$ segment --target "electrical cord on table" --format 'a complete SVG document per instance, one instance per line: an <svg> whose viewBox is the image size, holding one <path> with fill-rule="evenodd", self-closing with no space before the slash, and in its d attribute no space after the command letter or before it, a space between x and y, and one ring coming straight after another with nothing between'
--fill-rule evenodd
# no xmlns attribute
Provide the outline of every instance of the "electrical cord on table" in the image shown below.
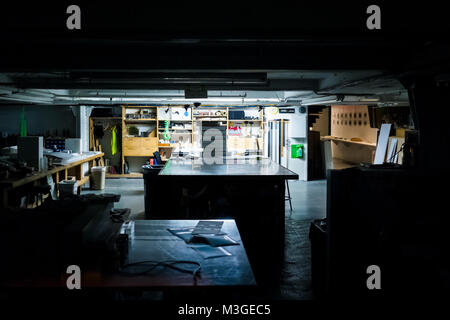
<svg viewBox="0 0 450 320"><path fill-rule="evenodd" d="M199 274L201 269L201 265L199 262L186 260L178 260L156 261L148 260L146 261L141 261L128 264L125 265L119 269L120 272L125 273L131 275L142 275L150 272L158 266L162 266L170 268L181 272L188 273L192 273L195 279ZM125 271L125 269L133 266L146 265L150 265L150 268L142 272L129 272ZM176 266L178 264L188 264L195 265L198 267L194 270L186 269Z"/></svg>
<svg viewBox="0 0 450 320"><path fill-rule="evenodd" d="M401 148L389 158L387 162L391 162L399 153L403 151L405 144L404 142L401 146Z"/></svg>

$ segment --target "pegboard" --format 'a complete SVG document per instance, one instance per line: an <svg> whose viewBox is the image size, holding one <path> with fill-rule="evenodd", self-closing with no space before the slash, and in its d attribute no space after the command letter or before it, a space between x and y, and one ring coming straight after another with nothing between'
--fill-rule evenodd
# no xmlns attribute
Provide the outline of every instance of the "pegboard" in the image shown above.
<svg viewBox="0 0 450 320"><path fill-rule="evenodd" d="M367 106L332 106L331 111L331 136L350 139L353 138L359 138L366 142L372 143L376 143L377 139L377 129L370 127L369 111Z"/></svg>
<svg viewBox="0 0 450 320"><path fill-rule="evenodd" d="M369 111L368 106L340 106L331 106L331 136L348 139L357 138L361 139L362 141L376 144L378 128L371 128L370 123ZM372 162L373 154L375 149L367 146L332 142L332 152L333 158L340 159L351 163Z"/></svg>

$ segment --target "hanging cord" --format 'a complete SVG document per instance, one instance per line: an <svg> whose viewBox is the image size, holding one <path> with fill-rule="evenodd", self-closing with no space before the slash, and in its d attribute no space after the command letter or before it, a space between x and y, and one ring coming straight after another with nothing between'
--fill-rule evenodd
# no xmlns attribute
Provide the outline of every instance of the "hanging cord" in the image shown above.
<svg viewBox="0 0 450 320"><path fill-rule="evenodd" d="M156 267L161 266L169 268L185 273L192 273L194 278L198 277L201 269L201 264L195 261L181 260L171 260L163 261L157 262L159 261L146 260L148 261L144 261L136 262L124 265L123 267L119 269L120 272L131 275L143 275L148 273L155 269ZM141 265L149 265L149 268L141 272L129 272L125 271L128 267L139 266ZM188 264L197 266L197 268L193 270L183 268L176 266L178 264Z"/></svg>

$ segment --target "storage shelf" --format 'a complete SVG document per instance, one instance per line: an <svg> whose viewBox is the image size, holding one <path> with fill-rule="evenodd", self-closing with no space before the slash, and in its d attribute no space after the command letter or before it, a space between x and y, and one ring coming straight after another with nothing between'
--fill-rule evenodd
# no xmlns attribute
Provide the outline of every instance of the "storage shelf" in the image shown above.
<svg viewBox="0 0 450 320"><path fill-rule="evenodd" d="M120 174L110 173L106 173L105 176L107 178L142 178L143 176L143 174L142 173L138 173Z"/></svg>
<svg viewBox="0 0 450 320"><path fill-rule="evenodd" d="M162 110L172 107L182 108L185 105L160 106L146 105L121 105L122 110L121 116L113 115L109 117L91 117L92 121L109 120L117 120L118 124L122 120L121 140L122 144L121 149L121 171L124 172L125 166L125 158L132 157L151 157L154 151L160 151L163 158L170 156L170 151L176 148L179 144L174 144L166 145L157 143L166 129L160 127L162 122L166 121L174 123L173 127L167 130L174 137L173 140L177 140L181 137L189 137L191 145L201 133L198 129L202 126L217 126L221 129L227 128L230 123L240 124L247 123L260 127L264 130L264 110L260 110L258 114L254 113L248 114L248 116L260 116L260 118L254 119L228 119L229 107L217 106L201 106L208 108L196 110L190 106L189 110L189 118L184 117L184 108L175 115L174 110L166 116ZM150 133L155 137L127 136L128 132L127 127L133 126L132 125L145 128L156 129ZM106 178L138 178L143 177L141 173L135 172L130 174L115 174L107 173ZM94 122L90 122L90 135L91 143L95 142L93 132ZM175 117L175 119L158 119L163 116ZM152 117L150 118L127 118L127 116L136 117ZM197 112L201 113L206 111L212 114L194 114ZM214 114L218 110L225 114ZM187 125L187 128L177 127ZM227 130L227 140L229 139Z"/></svg>
<svg viewBox="0 0 450 320"><path fill-rule="evenodd" d="M87 176L83 177L79 180L77 180L77 185L80 186L84 185L85 183L89 182L90 178L90 176L89 175L85 175Z"/></svg>
<svg viewBox="0 0 450 320"><path fill-rule="evenodd" d="M321 137L321 140L328 140L336 142L341 142L351 144L360 145L369 147L374 148L376 148L376 144L363 141L352 141L348 139L329 136L325 136Z"/></svg>
<svg viewBox="0 0 450 320"><path fill-rule="evenodd" d="M170 128L167 130L180 131L185 131L194 130L191 128L182 129L180 128ZM166 129L162 128L159 128L159 131L163 131Z"/></svg>
<svg viewBox="0 0 450 320"><path fill-rule="evenodd" d="M357 167L358 165L338 158L334 158L332 159L333 163L333 169L339 170L353 167Z"/></svg>
<svg viewBox="0 0 450 320"><path fill-rule="evenodd" d="M122 118L120 117L90 117L94 120L122 120Z"/></svg>
<svg viewBox="0 0 450 320"><path fill-rule="evenodd" d="M127 136L123 136L123 138L130 139L140 139L147 138L145 139L151 138L155 138L157 137L146 136L148 137L138 136L131 136L125 135Z"/></svg>
<svg viewBox="0 0 450 320"><path fill-rule="evenodd" d="M128 122L153 122L157 120L152 118L150 119L126 119L123 121Z"/></svg>
<svg viewBox="0 0 450 320"><path fill-rule="evenodd" d="M176 146L174 145L167 145L169 146L165 145L158 145L159 148L165 148L170 149L168 148L173 148Z"/></svg>

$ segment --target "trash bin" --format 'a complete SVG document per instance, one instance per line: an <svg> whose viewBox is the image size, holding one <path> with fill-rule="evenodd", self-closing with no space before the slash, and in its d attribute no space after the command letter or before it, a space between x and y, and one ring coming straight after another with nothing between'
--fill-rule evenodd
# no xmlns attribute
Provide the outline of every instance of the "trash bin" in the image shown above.
<svg viewBox="0 0 450 320"><path fill-rule="evenodd" d="M57 184L59 192L59 197L62 198L66 195L72 195L77 194L77 191L78 185L76 180L64 180L60 182Z"/></svg>
<svg viewBox="0 0 450 320"><path fill-rule="evenodd" d="M98 190L103 190L105 185L105 183L106 167L95 166L97 167L91 167L91 189Z"/></svg>
<svg viewBox="0 0 450 320"><path fill-rule="evenodd" d="M164 168L164 165L142 165L144 183L145 199L145 213L146 217L150 217L151 207L151 196L152 188L154 184L153 178Z"/></svg>
<svg viewBox="0 0 450 320"><path fill-rule="evenodd" d="M311 223L310 228L309 235L311 250L311 266L312 284L313 292L316 298L320 298L324 296L326 289L326 281L327 276L326 271L327 243L326 233L327 231L327 224L326 219L321 219L315 220Z"/></svg>

